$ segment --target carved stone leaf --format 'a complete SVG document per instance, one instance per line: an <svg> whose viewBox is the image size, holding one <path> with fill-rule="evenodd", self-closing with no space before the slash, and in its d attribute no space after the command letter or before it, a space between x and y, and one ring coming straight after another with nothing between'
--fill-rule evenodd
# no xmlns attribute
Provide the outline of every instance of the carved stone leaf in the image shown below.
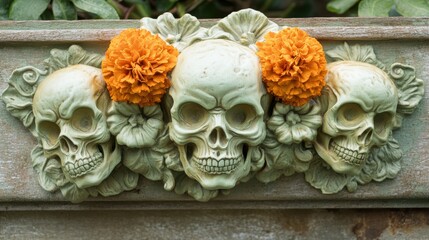
<svg viewBox="0 0 429 240"><path fill-rule="evenodd" d="M241 178L237 184L240 182L247 182L255 176L257 172L262 169L265 165L265 153L263 148L259 146L255 146L257 147L253 147L249 148L249 150L248 155L249 153L251 158L250 160L251 162L250 167L250 171L248 175ZM226 189L228 190L222 190L221 193L226 195L227 193L228 195L231 189Z"/></svg>
<svg viewBox="0 0 429 240"><path fill-rule="evenodd" d="M294 155L294 163L293 165L296 172L302 172L306 171L309 167L309 165L315 154L314 155L314 150L311 148L307 147L305 143L300 143L302 144L295 144L293 145Z"/></svg>
<svg viewBox="0 0 429 240"><path fill-rule="evenodd" d="M55 185L60 187L66 184L68 181L65 177L65 176L62 169L60 161L56 159L48 159L47 163L44 169L44 172L46 172L46 177L55 181Z"/></svg>
<svg viewBox="0 0 429 240"><path fill-rule="evenodd" d="M210 28L208 33L210 39L216 39L220 38L235 41L243 45L248 46L256 50L255 43L263 40L264 36L269 32L275 32L279 30L279 26L275 23L269 20L265 15L260 12L250 9L246 9L236 12L232 13L218 22L217 24Z"/></svg>
<svg viewBox="0 0 429 240"><path fill-rule="evenodd" d="M64 186L60 188L62 194L65 198L73 203L78 203L82 202L90 196L90 193L86 190L88 189L82 189L78 188L75 184L71 183L69 183Z"/></svg>
<svg viewBox="0 0 429 240"><path fill-rule="evenodd" d="M167 168L172 170L175 171L184 171L183 167L180 161L180 158L179 153L176 148L174 151L171 151L165 154L164 153L165 159L165 163Z"/></svg>
<svg viewBox="0 0 429 240"><path fill-rule="evenodd" d="M141 174L151 180L163 180L166 189L171 190L174 185L174 178L170 169L183 171L183 168L180 163L179 156L177 148L169 138L168 128L164 128L159 135L154 146L147 148L140 148L136 149L132 148L128 148L124 151L123 164L133 171Z"/></svg>
<svg viewBox="0 0 429 240"><path fill-rule="evenodd" d="M6 109L10 112L11 115L19 119L23 123L25 127L29 129L33 136L36 136L34 121L34 116L32 108L32 100L37 87L40 82L47 72L36 68L31 66L27 66L14 70L8 82L9 85L2 94L2 98L6 105Z"/></svg>
<svg viewBox="0 0 429 240"><path fill-rule="evenodd" d="M297 172L303 172L307 170L310 164L310 162L313 158L313 154L310 149L306 148L303 144L292 144L288 145L280 143L275 137L271 131L267 131L267 136L265 140L262 145L265 154L266 164L262 171L261 171L256 174L256 178L260 181L265 183L274 181L282 175L289 176Z"/></svg>
<svg viewBox="0 0 429 240"><path fill-rule="evenodd" d="M282 175L289 176L296 172L293 166L293 160L294 156L293 149L290 145L286 145L282 144L277 140L275 136L271 131L267 131L267 135L262 145L265 153L266 165L263 170L257 173L256 178L260 181L266 183L274 181Z"/></svg>
<svg viewBox="0 0 429 240"><path fill-rule="evenodd" d="M128 191L134 189L137 185L139 177L138 174L131 171L122 165L118 165L116 169L112 173L109 177L96 187L99 193L103 196L111 196L116 195L124 191Z"/></svg>
<svg viewBox="0 0 429 240"><path fill-rule="evenodd" d="M249 149L249 153L251 156L251 172L255 172L258 171L264 166L265 162L265 155L264 150L260 147L253 147Z"/></svg>
<svg viewBox="0 0 429 240"><path fill-rule="evenodd" d="M170 169L174 171L180 172L184 171L183 167L180 161L179 151L177 146L170 138L169 132L168 128L165 128L161 134L158 140L158 144L153 147L159 151L163 153L165 160L165 164L168 170L169 169Z"/></svg>
<svg viewBox="0 0 429 240"><path fill-rule="evenodd" d="M191 15L186 14L179 19L175 19L171 13L165 13L160 15L156 20L151 18L146 17L141 20L141 28L146 29L154 34L158 34L162 39L171 44L180 51L181 51L195 41L205 38L207 34L207 29L200 27L200 23L197 18Z"/></svg>
<svg viewBox="0 0 429 240"><path fill-rule="evenodd" d="M104 56L99 54L93 53L89 53L81 47L77 45L71 45L68 50L52 49L50 53L51 56L48 59L44 60L44 62L48 69L50 73L63 68L73 65L82 64L100 68Z"/></svg>
<svg viewBox="0 0 429 240"><path fill-rule="evenodd" d="M209 190L205 189L196 181L190 178L184 174L180 174L176 177L176 181L175 192L178 194L182 194L186 193L198 201L205 202L206 202L213 198L217 196L219 192L219 190Z"/></svg>
<svg viewBox="0 0 429 240"><path fill-rule="evenodd" d="M372 46L363 46L357 45L349 46L345 41L343 46L339 46L332 50L326 51L326 55L330 57L334 61L356 61L368 63L376 66L383 70L385 69L384 64L377 59Z"/></svg>
<svg viewBox="0 0 429 240"><path fill-rule="evenodd" d="M48 173L44 170L48 164L48 159L44 156L43 152L43 148L39 145L38 145L32 150L31 155L32 161L32 165L37 174L39 183L44 190L48 191L53 192L59 189L59 185L57 183L60 178L58 175L54 174L46 174ZM51 163L49 167L49 171L52 173L56 173L55 172L54 168L56 167L56 163ZM61 168L61 166L58 162L59 168Z"/></svg>
<svg viewBox="0 0 429 240"><path fill-rule="evenodd" d="M173 173L173 172L168 169L163 169L162 173L163 178L162 180L164 183L164 189L168 191L170 191L174 189L175 183L175 179Z"/></svg>
<svg viewBox="0 0 429 240"><path fill-rule="evenodd" d="M68 66L68 62L67 60L68 56L68 52L66 50L56 49L52 49L50 52L50 57L44 61L47 66L49 73L51 73L57 70L64 68Z"/></svg>
<svg viewBox="0 0 429 240"><path fill-rule="evenodd" d="M69 53L68 60L68 64L71 65L82 64L91 66L99 68L101 67L101 63L104 57L104 56L99 54L93 53L89 53L81 47L77 45L73 45L69 47L68 52Z"/></svg>
<svg viewBox="0 0 429 240"><path fill-rule="evenodd" d="M337 173L327 166L321 159L318 158L311 162L309 169L305 173L305 180L309 183L314 187L321 190L323 194L331 194L336 193L340 191L348 184L351 179L351 177L347 175Z"/></svg>
<svg viewBox="0 0 429 240"><path fill-rule="evenodd" d="M135 172L141 174L145 177L151 180L161 180L163 176L162 171L163 166L164 168L164 160L163 155L159 152L155 151L150 148L142 148L138 149L130 148L123 151L123 164L130 169Z"/></svg>
<svg viewBox="0 0 429 240"><path fill-rule="evenodd" d="M379 148L375 148L372 150L368 160L359 176L356 176L356 180L361 184L365 184L373 180L380 182L388 178L394 178L397 174L401 168L401 161L403 154L397 141L390 135L388 142L383 146Z"/></svg>
<svg viewBox="0 0 429 240"><path fill-rule="evenodd" d="M411 114L415 109L423 97L424 91L424 86L423 80L416 78L416 72L414 67L408 65L397 63L391 65L389 72L390 77L394 80L397 87L399 91L399 101L398 105L397 112L401 114Z"/></svg>

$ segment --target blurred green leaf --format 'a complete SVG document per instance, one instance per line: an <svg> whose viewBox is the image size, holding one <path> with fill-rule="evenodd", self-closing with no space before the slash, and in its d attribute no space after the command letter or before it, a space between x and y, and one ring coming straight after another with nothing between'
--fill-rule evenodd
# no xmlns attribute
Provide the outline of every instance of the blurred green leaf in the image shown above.
<svg viewBox="0 0 429 240"><path fill-rule="evenodd" d="M394 4L394 0L362 0L359 4L358 12L358 16L361 17L388 17L389 13L392 8Z"/></svg>
<svg viewBox="0 0 429 240"><path fill-rule="evenodd" d="M159 0L157 1L156 2L156 7L159 13L164 12L165 12L169 10L175 5L178 0Z"/></svg>
<svg viewBox="0 0 429 240"><path fill-rule="evenodd" d="M104 0L71 0L75 6L85 11L95 14L104 19L119 19L119 17L117 13L113 7Z"/></svg>
<svg viewBox="0 0 429 240"><path fill-rule="evenodd" d="M48 7L50 0L14 0L10 6L9 11L9 18L13 20L37 20L45 10Z"/></svg>
<svg viewBox="0 0 429 240"><path fill-rule="evenodd" d="M150 4L146 1L143 2L143 3L135 5L140 17L150 17L152 13L152 9L150 8Z"/></svg>
<svg viewBox="0 0 429 240"><path fill-rule="evenodd" d="M396 3L396 11L402 15L406 17L420 17L429 16L429 1L427 0L397 0Z"/></svg>
<svg viewBox="0 0 429 240"><path fill-rule="evenodd" d="M112 7L113 7L117 14L118 14L119 18L123 19L124 18L126 14L127 8L126 8L116 0L104 0Z"/></svg>
<svg viewBox="0 0 429 240"><path fill-rule="evenodd" d="M8 15L8 11L9 7L12 2L12 0L0 0L0 20L7 20L9 19Z"/></svg>
<svg viewBox="0 0 429 240"><path fill-rule="evenodd" d="M71 20L76 20L77 18L77 12L73 4L73 3L68 0L53 0L52 5L52 12L53 10L54 19Z"/></svg>
<svg viewBox="0 0 429 240"><path fill-rule="evenodd" d="M334 1L330 1L327 5L327 10L334 13L338 14L342 14L349 10L352 7L358 2L360 1L358 0L332 0Z"/></svg>
<svg viewBox="0 0 429 240"><path fill-rule="evenodd" d="M48 8L40 15L40 20L54 20L54 16L52 11Z"/></svg>
<svg viewBox="0 0 429 240"><path fill-rule="evenodd" d="M178 3L177 6L179 17L181 17L186 14L186 8L184 4L182 3Z"/></svg>
<svg viewBox="0 0 429 240"><path fill-rule="evenodd" d="M133 4L141 4L145 2L147 2L147 0L125 0L122 2Z"/></svg>

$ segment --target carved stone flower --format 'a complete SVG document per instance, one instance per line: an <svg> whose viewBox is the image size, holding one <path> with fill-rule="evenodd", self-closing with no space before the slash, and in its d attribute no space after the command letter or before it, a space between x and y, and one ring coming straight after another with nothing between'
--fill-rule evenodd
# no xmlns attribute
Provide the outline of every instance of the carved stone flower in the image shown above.
<svg viewBox="0 0 429 240"><path fill-rule="evenodd" d="M114 102L108 111L108 118L107 120L109 128L112 134L116 136L118 144L127 146L133 148L149 147L154 145L159 134L163 128L164 124L162 120L163 117L161 109L158 105L141 108L133 104Z"/></svg>
<svg viewBox="0 0 429 240"><path fill-rule="evenodd" d="M164 13L156 19L146 17L141 20L141 29L146 29L152 33L152 34L156 34L180 51L181 51L195 41L205 38L207 34L207 29L200 26L200 23L196 17L186 14L177 20L171 13Z"/></svg>
<svg viewBox="0 0 429 240"><path fill-rule="evenodd" d="M276 103L273 113L267 124L268 128L275 133L278 141L285 144L299 143L303 141L310 141L314 140L317 134L317 129L322 125L322 119L320 115L320 107L311 102L300 107L294 107L280 103Z"/></svg>
<svg viewBox="0 0 429 240"><path fill-rule="evenodd" d="M252 9L245 9L240 11L232 13L226 17L222 19L215 25L208 30L209 38L214 39L228 39L249 47L254 50L256 50L255 43L263 40L264 36L269 32L275 32L279 30L279 26L275 23L269 20L265 15L260 12L256 11Z"/></svg>

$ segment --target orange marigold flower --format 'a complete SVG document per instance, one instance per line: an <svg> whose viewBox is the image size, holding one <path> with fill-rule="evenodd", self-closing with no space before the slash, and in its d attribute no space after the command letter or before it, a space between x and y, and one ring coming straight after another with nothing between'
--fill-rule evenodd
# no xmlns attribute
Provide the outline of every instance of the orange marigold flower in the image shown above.
<svg viewBox="0 0 429 240"><path fill-rule="evenodd" d="M177 61L178 51L173 46L169 45L157 35L152 35L149 31L142 29L128 29L123 31L112 39L106 52L106 56L102 63L102 71L112 100L117 101L125 101L131 103L137 104L141 107L153 105L160 102L162 97L170 86L170 82L167 75L174 67Z"/></svg>
<svg viewBox="0 0 429 240"><path fill-rule="evenodd" d="M314 38L310 37L306 32L298 28L286 28L277 33L271 32L265 35L265 41L257 43L258 50L257 55L259 56L261 65L263 78L268 92L280 99L283 103L295 106L302 106L312 98L320 95L323 88L326 84L324 80L327 72L326 67L326 59L324 54L322 45Z"/></svg>

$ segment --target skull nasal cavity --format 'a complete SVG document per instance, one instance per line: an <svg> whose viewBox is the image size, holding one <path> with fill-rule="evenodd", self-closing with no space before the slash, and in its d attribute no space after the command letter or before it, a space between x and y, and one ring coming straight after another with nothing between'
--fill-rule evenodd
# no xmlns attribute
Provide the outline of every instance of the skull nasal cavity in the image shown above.
<svg viewBox="0 0 429 240"><path fill-rule="evenodd" d="M209 140L210 144L217 146L224 147L226 146L227 142L226 134L224 130L222 128L218 127L215 127L211 132L209 136Z"/></svg>
<svg viewBox="0 0 429 240"><path fill-rule="evenodd" d="M373 130L372 128L367 128L362 134L358 136L358 140L361 145L368 145L372 142Z"/></svg>
<svg viewBox="0 0 429 240"><path fill-rule="evenodd" d="M77 151L78 147L68 138L64 136L61 136L60 139L60 146L63 153L75 153Z"/></svg>

